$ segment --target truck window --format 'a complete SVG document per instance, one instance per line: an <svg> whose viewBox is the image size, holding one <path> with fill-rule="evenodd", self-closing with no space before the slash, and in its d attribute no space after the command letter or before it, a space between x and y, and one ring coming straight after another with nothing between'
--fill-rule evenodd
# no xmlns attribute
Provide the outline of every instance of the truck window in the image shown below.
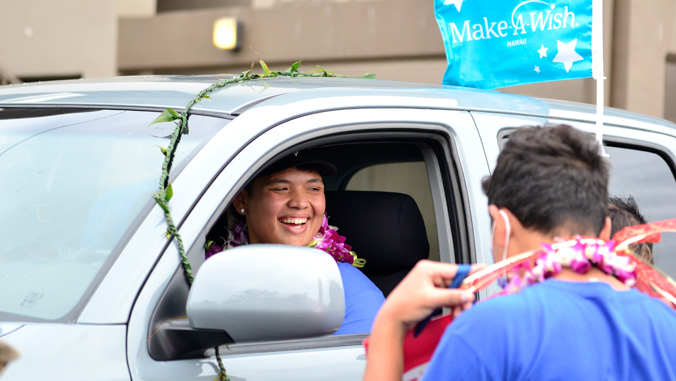
<svg viewBox="0 0 676 381"><path fill-rule="evenodd" d="M357 172L350 180L346 189L351 190L361 190L398 192L411 195L418 205L425 223L430 249L430 259L439 260L439 253L437 233L432 196L430 191L425 162L418 162L383 164L367 167Z"/></svg>
<svg viewBox="0 0 676 381"><path fill-rule="evenodd" d="M650 222L676 218L676 205L672 202L676 194L676 182L672 167L668 161L656 152L646 150L636 147L629 147L607 146L606 151L609 155L609 160L611 165L610 188L609 186L610 195L624 197L633 196L646 220ZM654 245L653 254L657 267L673 278L676 274L676 234L668 233L662 235L662 241Z"/></svg>

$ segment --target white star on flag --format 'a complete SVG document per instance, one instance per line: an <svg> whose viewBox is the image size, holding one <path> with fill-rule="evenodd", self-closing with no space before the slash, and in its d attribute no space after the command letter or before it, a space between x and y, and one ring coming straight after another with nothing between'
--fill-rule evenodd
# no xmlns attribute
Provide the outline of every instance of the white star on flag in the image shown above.
<svg viewBox="0 0 676 381"><path fill-rule="evenodd" d="M540 54L540 58L547 57L547 52L548 48L544 47L544 45L541 45L541 48L538 50L536 51Z"/></svg>
<svg viewBox="0 0 676 381"><path fill-rule="evenodd" d="M539 67L539 66L536 65L534 69L535 72L539 74L541 71Z"/></svg>
<svg viewBox="0 0 676 381"><path fill-rule="evenodd" d="M553 61L563 63L567 73L571 69L573 63L579 61L583 60L583 57L578 54L575 50L577 38L569 43L564 43L557 39L557 44L558 52Z"/></svg>
<svg viewBox="0 0 676 381"><path fill-rule="evenodd" d="M464 0L445 0L443 5L447 5L451 4L455 6L458 12L460 12Z"/></svg>

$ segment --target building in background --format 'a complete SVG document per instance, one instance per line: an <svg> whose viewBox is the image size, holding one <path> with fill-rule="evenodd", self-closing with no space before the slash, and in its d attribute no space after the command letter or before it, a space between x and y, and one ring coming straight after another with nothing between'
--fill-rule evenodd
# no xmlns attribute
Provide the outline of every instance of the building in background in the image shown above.
<svg viewBox="0 0 676 381"><path fill-rule="evenodd" d="M247 70L259 55L273 69L286 69L295 61L303 59L302 70L310 70L319 65L340 74L359 75L374 72L379 79L440 83L446 64L442 40L435 20L432 0L58 0L35 0L23 2L0 0L3 21L0 25L0 83L70 78L155 74L238 73ZM676 14L676 0L604 0L604 22L606 90L606 104L612 106L676 121L676 109L670 106L676 102L676 24L671 21ZM591 78L511 87L500 91L590 103L595 103L595 83ZM240 24L239 49L234 52L217 49L212 42L214 22L223 17L235 17Z"/></svg>

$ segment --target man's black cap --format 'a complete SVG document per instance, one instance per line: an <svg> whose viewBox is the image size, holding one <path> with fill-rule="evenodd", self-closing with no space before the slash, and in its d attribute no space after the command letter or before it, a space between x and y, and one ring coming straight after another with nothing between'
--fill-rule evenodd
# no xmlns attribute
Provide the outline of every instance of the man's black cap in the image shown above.
<svg viewBox="0 0 676 381"><path fill-rule="evenodd" d="M269 175L275 173L294 167L303 170L316 170L321 176L329 176L334 174L337 172L337 168L329 162L321 159L321 152L314 150L306 150L302 151L298 151L278 159L270 164L261 171L259 176Z"/></svg>

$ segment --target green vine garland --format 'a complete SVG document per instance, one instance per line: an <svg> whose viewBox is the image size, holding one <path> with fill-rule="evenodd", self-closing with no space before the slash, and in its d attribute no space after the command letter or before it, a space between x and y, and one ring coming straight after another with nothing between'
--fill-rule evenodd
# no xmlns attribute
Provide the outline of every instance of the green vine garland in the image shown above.
<svg viewBox="0 0 676 381"><path fill-rule="evenodd" d="M176 240L183 268L190 286L195 278L186 254L182 238L173 219L169 206L169 202L173 196L173 190L169 178L175 156L175 152L183 134L189 133L188 122L189 112L194 105L204 99L209 98L209 94L216 90L232 84L258 79L281 77L329 77L352 78L366 78L371 79L375 78L375 74L367 74L361 77L338 75L317 65L318 69L303 73L298 70L302 61L297 61L286 71L271 71L263 60L258 59L264 74L253 73L254 63L251 64L251 68L237 76L219 81L199 92L186 106L183 112L179 113L170 108L163 111L151 124L166 122L173 122L177 125L171 135L171 139L167 148L159 147L165 158L159 183L159 190L153 194L153 198L163 211L168 225L167 232L168 240L173 236ZM219 370L219 375L216 380L229 381L226 371L221 358L219 348L215 347Z"/></svg>

